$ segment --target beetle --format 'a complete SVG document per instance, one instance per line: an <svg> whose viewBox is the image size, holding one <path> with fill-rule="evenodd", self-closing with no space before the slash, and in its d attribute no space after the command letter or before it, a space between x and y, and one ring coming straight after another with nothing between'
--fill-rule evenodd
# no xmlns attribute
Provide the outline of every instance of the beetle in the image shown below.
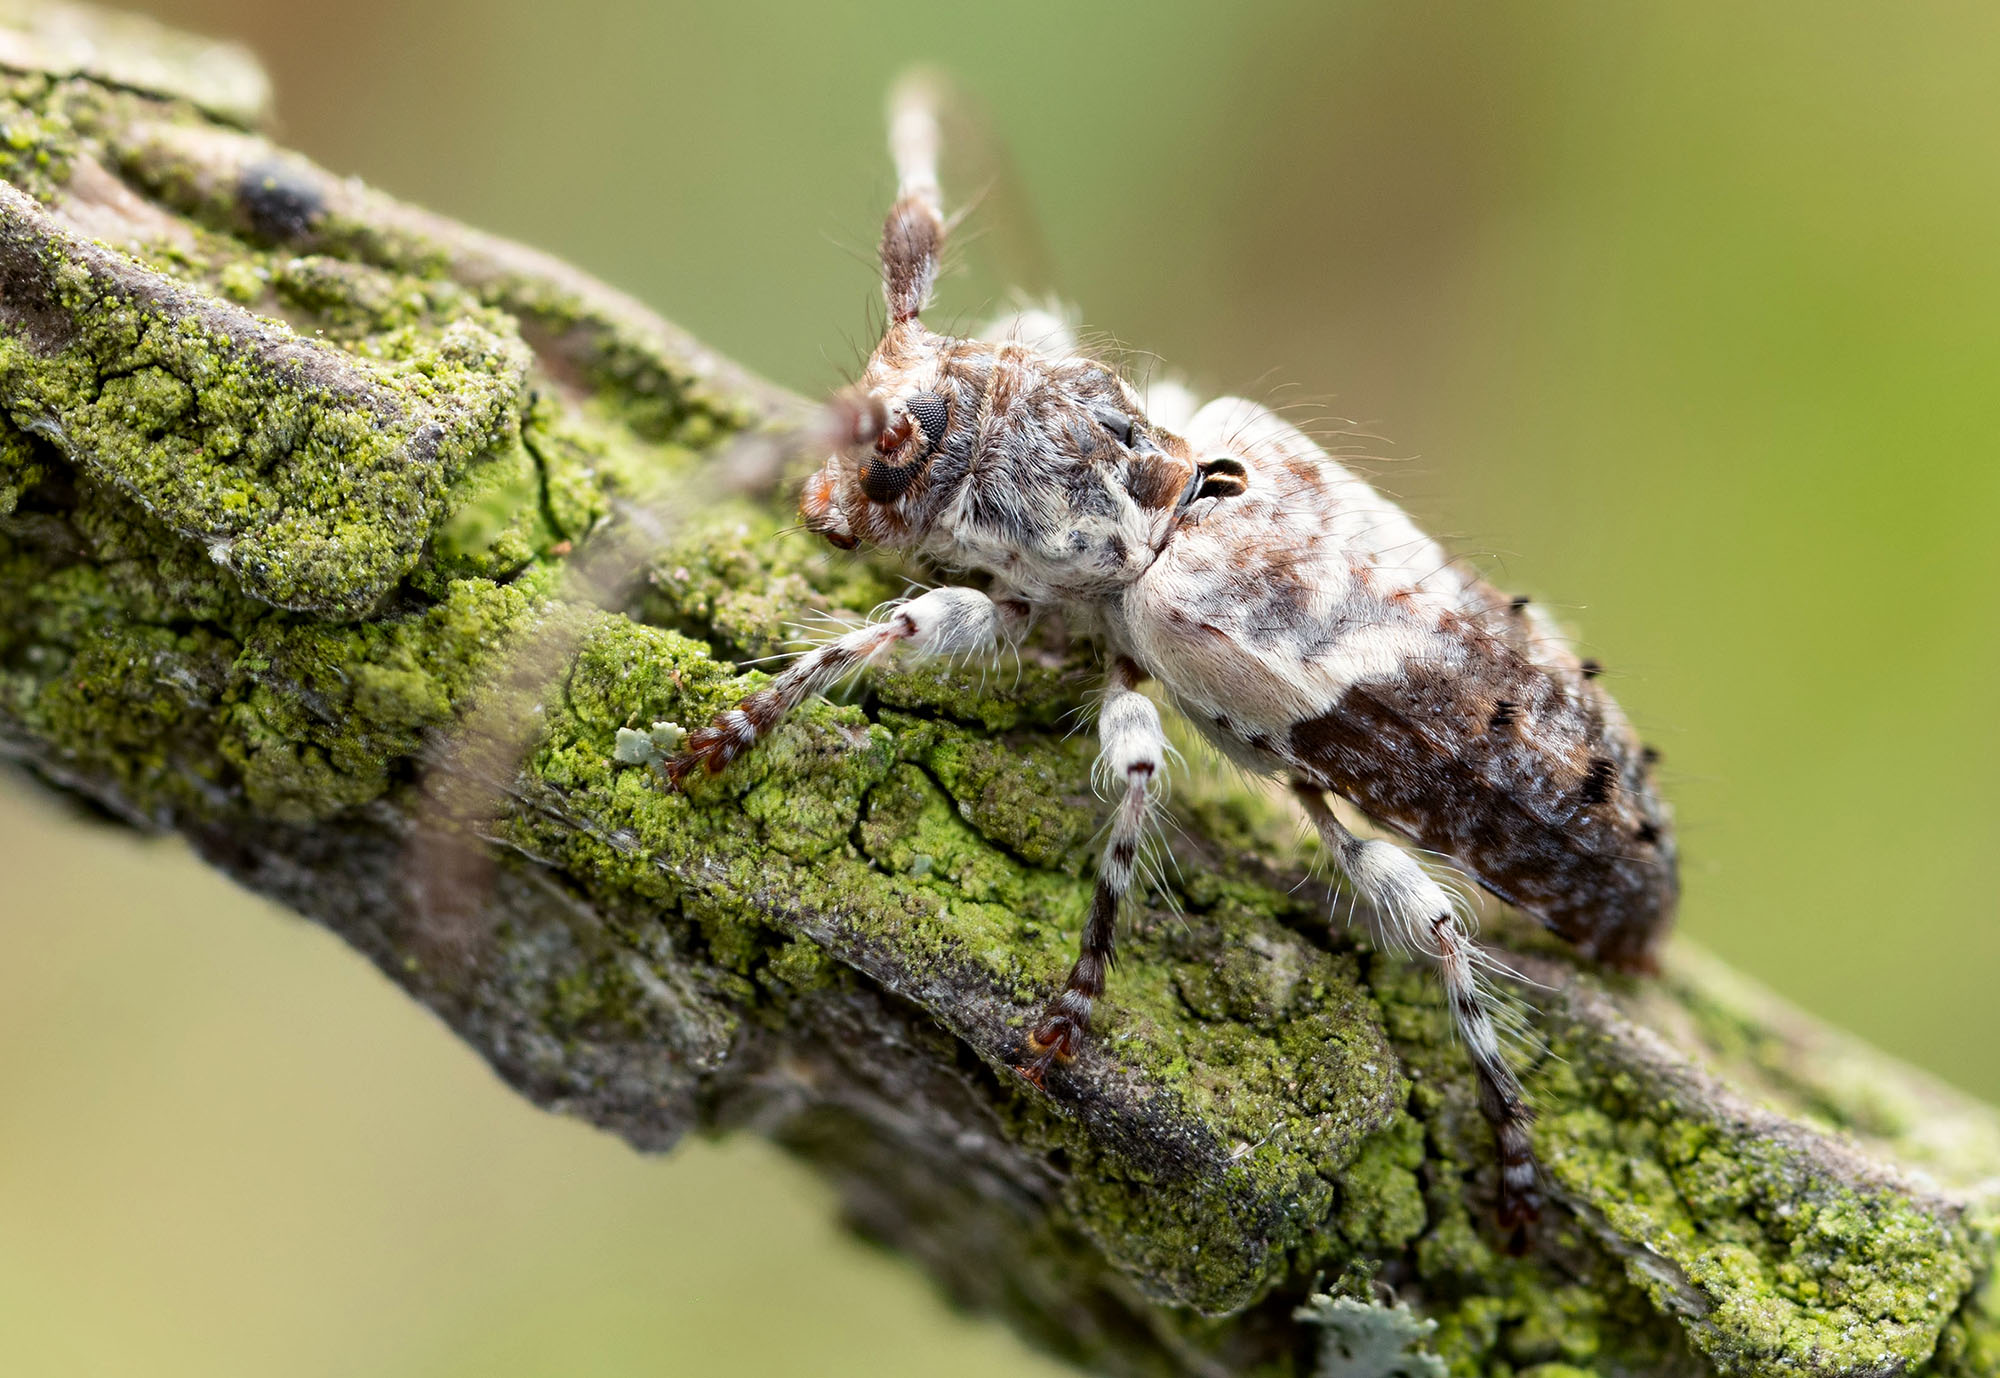
<svg viewBox="0 0 2000 1378"><path fill-rule="evenodd" d="M1649 971L1679 896L1671 813L1653 784L1654 757L1550 617L1464 569L1396 507L1269 408L1235 397L1196 407L1177 386L1140 390L1078 347L1058 320L1029 312L972 339L937 333L923 323L947 230L937 173L938 121L920 92L893 105L890 138L900 186L879 245L888 323L857 384L834 403L838 443L801 492L803 524L841 550L867 544L987 578L986 588L936 587L796 659L768 683L693 733L663 768L671 783L724 769L804 699L898 649L919 656L979 654L1018 639L1036 612L1054 609L1105 653L1098 770L1118 794L1075 964L1024 1039L1017 1070L1036 1084L1080 1049L1115 955L1116 921L1162 786L1169 752L1157 706L1139 688L1148 679L1228 760L1287 782L1384 941L1435 963L1498 1145L1500 1222L1518 1241L1543 1204L1524 1090L1501 1050L1486 952L1472 940L1468 913L1410 851L1386 839L1356 837L1333 811L1331 795L1452 865L1592 958L1618 969Z"/></svg>

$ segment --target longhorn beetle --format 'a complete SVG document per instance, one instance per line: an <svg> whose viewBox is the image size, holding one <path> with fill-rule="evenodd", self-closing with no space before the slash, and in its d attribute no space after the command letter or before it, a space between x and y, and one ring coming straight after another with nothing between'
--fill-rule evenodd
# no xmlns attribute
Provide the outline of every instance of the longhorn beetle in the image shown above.
<svg viewBox="0 0 2000 1378"><path fill-rule="evenodd" d="M1001 324L977 340L937 334L923 323L947 229L937 175L938 125L926 98L907 89L891 110L891 146L900 186L879 245L888 324L858 383L834 404L839 445L803 487L803 524L843 551L865 543L989 577L989 588L938 587L797 658L768 684L693 733L663 768L671 781L726 768L806 697L899 647L922 657L985 652L1019 637L1036 611L1055 608L1102 647L1108 670L1097 721L1101 769L1120 791L1075 966L1027 1035L1018 1070L1035 1083L1079 1051L1113 959L1116 923L1169 755L1157 708L1138 688L1147 678L1232 762L1286 780L1385 941L1436 963L1498 1144L1500 1221L1518 1243L1543 1204L1523 1089L1501 1052L1483 954L1446 889L1402 846L1354 836L1333 813L1329 794L1454 864L1484 888L1535 917L1586 955L1620 969L1649 970L1678 898L1671 816L1650 781L1653 757L1548 617L1464 570L1402 512L1270 409L1231 397L1193 408L1177 387L1142 394L1043 315Z"/></svg>

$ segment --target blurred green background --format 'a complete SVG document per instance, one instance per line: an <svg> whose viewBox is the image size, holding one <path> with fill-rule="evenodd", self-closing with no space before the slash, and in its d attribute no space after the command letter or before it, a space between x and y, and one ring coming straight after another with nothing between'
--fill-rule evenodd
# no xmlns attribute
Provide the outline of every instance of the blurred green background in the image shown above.
<svg viewBox="0 0 2000 1378"><path fill-rule="evenodd" d="M339 5L149 0L159 18L250 43L275 76L284 139L337 170L580 262L767 374L806 391L835 385L864 345L875 283L866 262L890 187L879 112L891 76L913 58L955 71L1010 147L1057 283L1096 325L1199 382L1357 419L1381 480L1428 525L1566 613L1665 759L1685 838L1685 932L1806 1006L1984 1096L2000 1098L1995 778L2000 772L1993 590L2000 572L2000 8L1974 3L1404 4L990 6L347 0ZM660 1162L513 1100L472 1056L329 938L228 888L179 851L75 823L7 779L0 808L0 1372L37 1375L1028 1374L1052 1370L993 1327L941 1313L912 1272L839 1236L817 1184L753 1141L692 1145ZM945 301L975 311L995 292L1001 263L1033 259L1017 196L992 196Z"/></svg>

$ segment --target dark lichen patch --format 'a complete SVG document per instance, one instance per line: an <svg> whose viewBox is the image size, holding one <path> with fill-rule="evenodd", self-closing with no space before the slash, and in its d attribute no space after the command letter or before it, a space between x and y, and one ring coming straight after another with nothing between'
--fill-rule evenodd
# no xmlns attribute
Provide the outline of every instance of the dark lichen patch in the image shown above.
<svg viewBox="0 0 2000 1378"><path fill-rule="evenodd" d="M216 747L213 715L231 648L211 634L99 623L61 663L61 671L17 705L22 718L67 744L73 763L115 779L131 797L167 804L204 805L203 786L221 789L214 761Z"/></svg>
<svg viewBox="0 0 2000 1378"><path fill-rule="evenodd" d="M326 215L327 208L317 180L301 170L292 161L279 157L261 159L246 166L239 175L236 196L251 233L272 242L282 243L306 237Z"/></svg>
<svg viewBox="0 0 2000 1378"><path fill-rule="evenodd" d="M257 615L245 608L239 581L210 558L207 552L162 532L137 503L103 484L78 475L52 447L45 447L52 489L60 486L65 494L44 519L60 523L66 550L90 563L66 569L56 577L74 580L100 579L88 592L74 581L59 595L51 594L46 605L52 612L91 609L94 613L129 618L149 624L201 622L235 627Z"/></svg>
<svg viewBox="0 0 2000 1378"><path fill-rule="evenodd" d="M1549 1242L1556 1266L1490 1256L1477 1275L1455 1278L1420 1270L1429 1304L1423 1310L1439 1323L1433 1344L1452 1378L1486 1378L1490 1374L1532 1372L1542 1365L1573 1366L1595 1374L1700 1375L1714 1373L1712 1366L1691 1350L1681 1329L1610 1263L1559 1222L1545 1219L1540 1228L1565 1236Z"/></svg>
<svg viewBox="0 0 2000 1378"><path fill-rule="evenodd" d="M246 635L235 667L222 752L239 770L248 800L259 812L290 820L321 818L381 796L420 749L428 733L451 721L478 683L491 655L527 611L525 594L468 580L452 588L450 597L420 614L353 628L267 618Z"/></svg>
<svg viewBox="0 0 2000 1378"><path fill-rule="evenodd" d="M74 559L50 569L27 543L0 545L0 588L17 615L0 647L10 668L8 708L17 721L66 744L74 762L118 780L128 796L152 810L211 815L246 806L285 819L321 818L380 796L416 752L424 734L454 719L490 653L525 609L525 595L466 581L446 600L419 614L368 624L310 624L229 596L225 581L155 529L149 540L122 497L85 481L66 489L73 506L59 521Z"/></svg>

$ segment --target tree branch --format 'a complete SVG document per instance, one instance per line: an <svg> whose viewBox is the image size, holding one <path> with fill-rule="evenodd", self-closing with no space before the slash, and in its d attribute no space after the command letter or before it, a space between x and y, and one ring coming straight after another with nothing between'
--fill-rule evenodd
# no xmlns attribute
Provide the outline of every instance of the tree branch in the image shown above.
<svg viewBox="0 0 2000 1378"><path fill-rule="evenodd" d="M335 179L257 135L263 79L237 55L130 23L75 41L89 14L40 6L0 34L0 379L0 753L129 825L180 832L223 871L342 934L532 1099L661 1150L691 1130L749 1129L780 1142L835 1182L856 1227L921 1261L949 1292L1095 1370L1133 1375L1407 1371L1589 1373L1988 1374L2000 1361L2000 1301L1992 1286L2000 1131L1990 1113L1784 1009L1683 944L1658 983L1612 984L1512 923L1547 1050L1523 1057L1556 1206L1524 1259L1506 1258L1489 1226L1495 1172L1467 1071L1425 975L1356 943L1297 880L1305 860L1268 804L1213 785L1182 804L1173 902L1136 923L1087 1054L1042 1095L1010 1073L1025 1023L1060 978L1089 898L1089 749L1062 731L1083 697L1083 663L1044 646L1004 688L948 667L882 672L849 704L816 703L737 768L680 796L620 761L619 731L704 719L744 687L733 663L776 651L797 619L863 609L898 590L894 570L829 556L747 504L701 513L651 564L647 589L625 612L567 608L562 568L618 499L746 430L789 425L800 405L574 269ZM507 709L506 663L561 610L575 624L518 763L451 748L470 715ZM463 824L499 869L484 879L413 866L426 830ZM505 806L439 816L431 776ZM1388 1288L1435 1326L1371 1303Z"/></svg>

